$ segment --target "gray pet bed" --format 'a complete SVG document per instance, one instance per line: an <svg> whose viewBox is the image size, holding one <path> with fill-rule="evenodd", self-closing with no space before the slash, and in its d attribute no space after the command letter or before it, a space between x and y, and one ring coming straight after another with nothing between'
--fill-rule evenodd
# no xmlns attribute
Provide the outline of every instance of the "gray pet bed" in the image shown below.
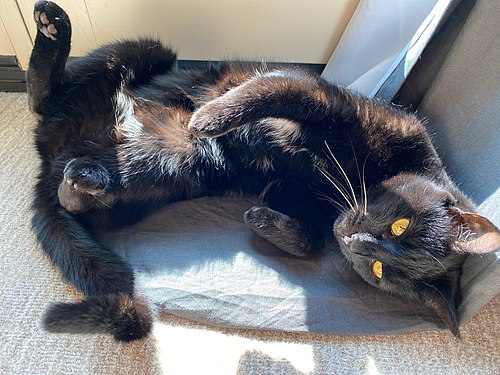
<svg viewBox="0 0 500 375"><path fill-rule="evenodd" d="M205 198L169 205L139 224L105 235L105 242L119 253L135 267L141 289L160 310L197 321L221 326L347 334L400 333L444 327L438 318L414 301L408 301L385 294L363 282L344 260L336 244L331 244L321 256L308 260L297 259L281 252L269 243L253 234L243 223L243 212L256 203L250 199L222 198ZM500 88L498 70L500 55L497 26L487 36L482 24L466 24L466 30L453 42L447 57L439 63L440 69L418 110L428 117L430 130L435 133L436 142L452 176L480 207L480 211L499 227L500 223ZM498 253L469 257L465 265L461 283L463 302L459 310L460 325L466 322L500 290L500 270Z"/></svg>

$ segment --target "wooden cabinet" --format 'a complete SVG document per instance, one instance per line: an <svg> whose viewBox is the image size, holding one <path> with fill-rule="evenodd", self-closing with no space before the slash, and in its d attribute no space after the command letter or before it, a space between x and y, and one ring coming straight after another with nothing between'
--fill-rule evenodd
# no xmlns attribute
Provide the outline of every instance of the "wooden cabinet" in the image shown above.
<svg viewBox="0 0 500 375"><path fill-rule="evenodd" d="M72 55L81 55L100 44L117 39L141 36L156 36L179 51L179 58L185 60L218 60L231 58L304 63L326 63L339 40L357 5L359 0L131 0L112 1L106 0L58 0L57 3L67 11L72 21L73 31ZM0 0L0 17L4 27L0 41L0 52L4 54L15 53L22 68L26 68L36 31L32 16L33 0Z"/></svg>
<svg viewBox="0 0 500 375"><path fill-rule="evenodd" d="M7 32L3 24L4 23L0 23L0 56L8 56L15 55L14 49L13 48L7 35Z"/></svg>

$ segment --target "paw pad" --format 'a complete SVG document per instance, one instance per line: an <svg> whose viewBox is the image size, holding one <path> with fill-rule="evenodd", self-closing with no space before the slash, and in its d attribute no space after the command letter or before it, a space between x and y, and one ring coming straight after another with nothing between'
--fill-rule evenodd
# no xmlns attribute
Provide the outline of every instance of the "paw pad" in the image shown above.
<svg viewBox="0 0 500 375"><path fill-rule="evenodd" d="M54 3L42 0L35 3L33 13L33 17L38 29L43 35L49 39L56 41L58 34L70 32L70 27L69 20L65 12L58 6Z"/></svg>
<svg viewBox="0 0 500 375"><path fill-rule="evenodd" d="M36 23L38 28L46 37L56 41L57 30L56 26L52 23L50 21L46 13L45 12L35 11L34 14L34 19Z"/></svg>

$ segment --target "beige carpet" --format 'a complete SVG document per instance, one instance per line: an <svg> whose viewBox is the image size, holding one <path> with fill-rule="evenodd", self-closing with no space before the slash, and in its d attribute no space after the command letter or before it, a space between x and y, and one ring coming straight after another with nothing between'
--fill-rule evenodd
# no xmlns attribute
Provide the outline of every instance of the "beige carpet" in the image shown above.
<svg viewBox="0 0 500 375"><path fill-rule="evenodd" d="M30 230L30 198L38 163L33 144L32 130L36 121L28 112L26 94L0 93L0 240L1 245L0 268L0 374L258 374L476 374L498 374L500 370L500 297L491 302L468 324L462 330L462 340L457 340L449 332L432 332L400 336L354 337L220 329L202 326L169 316L163 316L149 339L131 344L120 344L105 336L80 336L46 334L40 327L40 317L49 302L75 299L70 289L62 284L56 271L42 252Z"/></svg>

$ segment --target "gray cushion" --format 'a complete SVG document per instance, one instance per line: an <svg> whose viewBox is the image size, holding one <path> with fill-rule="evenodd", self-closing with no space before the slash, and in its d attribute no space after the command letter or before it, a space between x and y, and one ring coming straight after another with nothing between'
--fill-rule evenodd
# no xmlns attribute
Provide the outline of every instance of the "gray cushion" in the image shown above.
<svg viewBox="0 0 500 375"><path fill-rule="evenodd" d="M138 280L146 294L160 310L198 321L222 326L350 334L367 334L414 331L435 328L442 323L416 303L389 296L366 284L347 266L335 243L319 258L304 260L289 257L252 233L242 221L243 212L254 204L253 200L229 198L204 198L197 200L172 204L137 225L106 235L105 242L131 262L137 271ZM500 38L498 24L500 9L494 2L479 1L465 24L419 110L429 118L429 128L436 134L435 140L452 176L480 206L480 210L500 226L500 136L500 97L499 84ZM500 275L497 254L471 257L467 260L461 282L464 301L459 311L462 324L500 291Z"/></svg>

